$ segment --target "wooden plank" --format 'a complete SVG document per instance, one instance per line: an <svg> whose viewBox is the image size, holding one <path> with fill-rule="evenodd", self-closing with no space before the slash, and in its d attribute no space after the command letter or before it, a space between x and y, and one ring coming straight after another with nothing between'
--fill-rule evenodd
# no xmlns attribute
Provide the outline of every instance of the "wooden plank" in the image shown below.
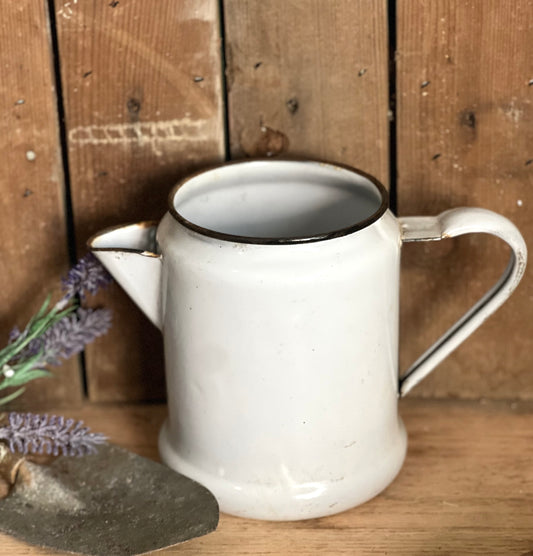
<svg viewBox="0 0 533 556"><path fill-rule="evenodd" d="M533 36L533 3L527 0L484 0L433 2L429 0L399 0L398 6L397 96L398 100L398 214L435 214L445 209L461 205L486 207L503 214L516 223L530 244L533 237L531 210L533 203L533 59L531 55ZM498 240L472 236L439 244L409 245L404 251L402 345L402 367L406 368L422 352L494 282L505 265L508 253ZM533 398L533 383L530 354L533 348L533 323L531 307L533 288L531 265L521 285L508 303L415 391L424 396L497 397Z"/></svg>
<svg viewBox="0 0 533 556"><path fill-rule="evenodd" d="M156 7L142 0L86 2L55 0L69 147L69 162L76 231L80 251L84 250L87 238L103 227L137 220L158 219L165 213L167 192L179 177L199 167L222 159L224 154L219 23L218 4L215 0L159 0ZM87 376L90 399L103 401L161 398L163 394L162 346L159 332L155 330L118 288L114 288L99 300L114 310L114 325L109 335L95 348L87 351Z"/></svg>
<svg viewBox="0 0 533 556"><path fill-rule="evenodd" d="M384 555L412 556L459 555L527 556L533 549L533 477L531 432L533 428L533 407L532 403L432 401L414 399L401 402L401 412L410 435L408 455L401 473L388 489L366 504L335 516L299 522L266 522L242 519L222 515L217 532L160 553L198 556L305 555L357 556ZM162 406L92 406L69 413L74 417L82 418L93 430L105 432L111 440L146 457L157 458L157 432L166 411ZM50 554L0 534L0 556Z"/></svg>
<svg viewBox="0 0 533 556"><path fill-rule="evenodd" d="M8 332L15 324L22 328L52 290L59 299L60 289L60 276L68 270L68 261L64 197L64 184L59 135L49 23L46 2L23 0L17 2L1 1L0 44L0 150L2 157L0 168L0 202L2 217L0 221L0 234L2 241L0 252L0 304L2 308L0 323L0 334L2 345L7 342ZM78 361L74 359L54 370L55 379L41 379L29 385L25 395L12 406L69 403L80 403L82 393Z"/></svg>
<svg viewBox="0 0 533 556"><path fill-rule="evenodd" d="M243 0L225 0L224 6L231 157L255 156L298 155L348 163L367 171L387 184L388 180L388 54L386 0L338 0L326 2L315 0L250 2Z"/></svg>

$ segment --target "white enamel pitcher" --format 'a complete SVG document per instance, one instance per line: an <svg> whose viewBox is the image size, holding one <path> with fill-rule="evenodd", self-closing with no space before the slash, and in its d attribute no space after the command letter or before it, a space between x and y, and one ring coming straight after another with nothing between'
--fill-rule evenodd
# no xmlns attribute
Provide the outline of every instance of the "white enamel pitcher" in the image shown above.
<svg viewBox="0 0 533 556"><path fill-rule="evenodd" d="M91 249L164 336L169 416L160 433L160 454L169 466L206 486L216 495L222 511L239 516L272 520L298 520L330 515L363 503L383 490L397 475L406 454L406 434L397 410L398 398L405 395L507 299L522 277L526 263L526 244L516 227L503 216L478 208L457 208L432 217L395 217L388 209L387 191L374 178L350 167L313 161L253 160L228 164L195 174L179 183L169 195L169 210L160 224L142 223L107 230L89 240ZM511 260L500 281L400 378L398 367L398 324L401 245L405 242L439 240L469 233L489 233L502 238L512 249Z"/></svg>

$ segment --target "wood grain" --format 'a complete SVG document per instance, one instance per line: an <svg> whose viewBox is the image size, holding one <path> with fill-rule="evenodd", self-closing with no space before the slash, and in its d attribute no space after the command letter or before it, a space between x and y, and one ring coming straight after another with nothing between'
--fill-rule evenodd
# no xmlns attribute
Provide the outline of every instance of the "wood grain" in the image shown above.
<svg viewBox="0 0 533 556"><path fill-rule="evenodd" d="M398 187L398 211L400 215L433 214L455 206L481 206L502 213L516 223L530 244L533 239L533 124L533 59L530 54L533 41L533 3L528 0L417 1L399 0L397 13ZM402 367L406 368L419 355L494 282L505 266L508 252L498 240L477 235L437 244L409 245L405 247L402 289ZM533 348L533 284L531 268L511 300L416 390L419 395L434 396L533 398L531 352Z"/></svg>
<svg viewBox="0 0 533 556"><path fill-rule="evenodd" d="M137 220L158 219L165 213L167 193L179 177L199 167L222 159L224 154L220 45L218 4L213 0L157 1L157 8L143 0L82 2L55 0L69 150L69 166L78 246L81 253L89 236L104 227ZM99 300L114 311L114 325L111 332L87 353L87 376L90 400L127 400L161 398L163 394L162 345L159 332L155 330L118 288L114 288Z"/></svg>
<svg viewBox="0 0 533 556"><path fill-rule="evenodd" d="M222 515L217 532L159 553L166 554L208 556L280 555L284 556L311 555L376 555L433 556L437 554L460 556L476 555L525 556L533 551L533 470L531 463L533 456L533 407L531 403L432 401L414 399L401 401L401 412L410 436L408 455L401 473L388 489L371 501L355 509L327 518L297 522L263 522ZM101 406L93 405L69 413L74 417L83 419L93 430L107 433L113 441L146 457L157 458L157 431L165 415L164 406ZM52 554L0 534L0 556Z"/></svg>
<svg viewBox="0 0 533 556"><path fill-rule="evenodd" d="M388 55L386 2L382 0L338 0L327 2L316 0L250 2L245 0L225 0L224 5L230 144L232 158L286 154L320 158L352 164L388 183Z"/></svg>
<svg viewBox="0 0 533 556"><path fill-rule="evenodd" d="M60 293L60 277L69 269L64 198L64 182L62 165L49 24L46 3L23 0L18 2L1 2L0 43L0 150L2 157L0 168L0 204L2 217L0 221L0 304L2 308L0 323L1 346L6 344L9 330L17 324L22 330L32 314L38 310L49 292ZM81 401L81 380L78 362L75 358L55 370L53 379L41 379L29 385L23 397L12 403L12 407L26 405L64 402L72 405Z"/></svg>

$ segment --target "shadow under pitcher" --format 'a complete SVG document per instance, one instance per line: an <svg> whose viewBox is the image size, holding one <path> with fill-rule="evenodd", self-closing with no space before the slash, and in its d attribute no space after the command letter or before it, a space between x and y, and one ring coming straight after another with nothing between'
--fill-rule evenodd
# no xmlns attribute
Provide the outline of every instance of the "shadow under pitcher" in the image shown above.
<svg viewBox="0 0 533 556"><path fill-rule="evenodd" d="M524 274L527 255L526 244L516 227L501 215L479 208L456 208L435 216L396 218L388 208L387 190L374 178L350 167L315 161L277 160L247 160L204 170L180 182L169 195L169 210L160 223L146 222L109 229L88 241L91 249L164 336L169 416L160 433L159 448L164 463L204 485L214 493L223 512L245 517L273 520L301 520L338 513L373 498L393 480L401 467L406 453L406 433L397 408L399 397L403 397L508 298ZM440 240L470 233L492 233L511 246L511 260L499 282L399 378L398 349L400 254L403 242Z"/></svg>

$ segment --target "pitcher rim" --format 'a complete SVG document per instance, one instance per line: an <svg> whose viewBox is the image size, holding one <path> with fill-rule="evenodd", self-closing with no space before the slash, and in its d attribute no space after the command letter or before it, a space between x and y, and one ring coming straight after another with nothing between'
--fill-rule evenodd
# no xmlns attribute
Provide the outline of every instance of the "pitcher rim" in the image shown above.
<svg viewBox="0 0 533 556"><path fill-rule="evenodd" d="M173 218L187 228L199 234L220 240L237 243L268 245L284 245L305 244L328 240L345 236L361 230L370 226L382 217L389 207L389 198L388 191L377 178L361 170L347 164L316 159L286 157L282 158L269 158L262 157L256 158L233 160L211 165L195 172L178 181L168 194L168 209ZM178 190L194 178L211 171L233 165L242 165L259 162L281 162L309 164L316 164L334 169L342 169L365 178L374 185L381 197L381 203L374 213L352 225L335 230L307 236L291 236L278 238L248 236L219 232L192 222L180 214L174 206L174 200Z"/></svg>

